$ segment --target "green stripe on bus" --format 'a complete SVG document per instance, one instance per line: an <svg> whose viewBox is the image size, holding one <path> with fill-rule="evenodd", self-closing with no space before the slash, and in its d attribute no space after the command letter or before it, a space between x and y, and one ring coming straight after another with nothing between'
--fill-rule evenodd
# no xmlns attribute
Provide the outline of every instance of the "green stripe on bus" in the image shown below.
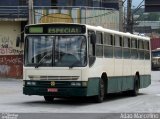
<svg viewBox="0 0 160 119"><path fill-rule="evenodd" d="M107 88L106 90L108 90L105 92L109 93L113 93L125 91L129 90L133 90L134 88L134 76L117 76L115 77L108 77L108 84L106 81ZM99 88L99 83L100 77L96 77L92 78L89 78L88 82L87 91L87 96L91 96L98 95L99 91L98 92ZM151 83L151 76L149 75L140 75L140 88L144 88L148 87Z"/></svg>

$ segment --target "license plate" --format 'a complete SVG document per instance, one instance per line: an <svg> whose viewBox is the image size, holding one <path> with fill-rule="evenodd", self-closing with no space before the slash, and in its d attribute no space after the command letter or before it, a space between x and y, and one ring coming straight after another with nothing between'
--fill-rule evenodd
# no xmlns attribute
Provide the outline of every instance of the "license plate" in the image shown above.
<svg viewBox="0 0 160 119"><path fill-rule="evenodd" d="M56 88L48 88L48 92L58 92L58 89Z"/></svg>

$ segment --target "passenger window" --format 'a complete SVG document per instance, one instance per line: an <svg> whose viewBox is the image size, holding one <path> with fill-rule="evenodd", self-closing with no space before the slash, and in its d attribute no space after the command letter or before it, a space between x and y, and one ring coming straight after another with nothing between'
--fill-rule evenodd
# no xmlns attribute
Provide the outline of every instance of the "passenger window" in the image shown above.
<svg viewBox="0 0 160 119"><path fill-rule="evenodd" d="M122 37L117 35L115 35L115 44L116 48L118 45L119 47L122 46Z"/></svg>
<svg viewBox="0 0 160 119"><path fill-rule="evenodd" d="M145 41L144 43L145 55L145 59L148 60L150 59L150 48L149 41Z"/></svg>
<svg viewBox="0 0 160 119"><path fill-rule="evenodd" d="M144 57L144 48L143 41L144 40L140 39L138 41L138 47L139 51L138 49L138 55L139 59L142 59L143 61Z"/></svg>
<svg viewBox="0 0 160 119"><path fill-rule="evenodd" d="M113 45L113 35L112 35L108 33L104 33L104 44L109 45Z"/></svg>
<svg viewBox="0 0 160 119"><path fill-rule="evenodd" d="M115 58L122 58L122 37L118 35L115 35L115 45L114 52Z"/></svg>
<svg viewBox="0 0 160 119"><path fill-rule="evenodd" d="M124 37L123 40L123 47L128 48L130 47L130 38L126 37Z"/></svg>
<svg viewBox="0 0 160 119"><path fill-rule="evenodd" d="M103 44L103 42L102 33L100 32L96 32L96 44Z"/></svg>
<svg viewBox="0 0 160 119"><path fill-rule="evenodd" d="M137 48L137 39L131 39L131 47L133 48Z"/></svg>
<svg viewBox="0 0 160 119"><path fill-rule="evenodd" d="M144 49L143 45L144 46L143 44L143 40L138 40L138 48L140 49Z"/></svg>
<svg viewBox="0 0 160 119"><path fill-rule="evenodd" d="M113 48L114 40L113 35L108 33L104 33L104 57L108 58L112 58L113 56Z"/></svg>
<svg viewBox="0 0 160 119"><path fill-rule="evenodd" d="M123 48L124 46L123 51L123 58L125 59L129 59L130 57L130 38L126 37L124 37L123 40Z"/></svg>
<svg viewBox="0 0 160 119"><path fill-rule="evenodd" d="M88 33L89 37L88 35L89 43L89 56L95 56L95 45L91 43L91 34L95 32L94 31L88 30Z"/></svg>
<svg viewBox="0 0 160 119"><path fill-rule="evenodd" d="M149 46L149 41L144 41L144 48L145 50L149 50L150 49Z"/></svg>
<svg viewBox="0 0 160 119"><path fill-rule="evenodd" d="M96 56L101 57L103 57L103 36L101 32L96 32L96 41L97 39L96 44Z"/></svg>
<svg viewBox="0 0 160 119"><path fill-rule="evenodd" d="M133 38L132 40L131 38L131 49L132 47L131 52L131 58L133 59L137 59L138 57L137 44L137 39Z"/></svg>

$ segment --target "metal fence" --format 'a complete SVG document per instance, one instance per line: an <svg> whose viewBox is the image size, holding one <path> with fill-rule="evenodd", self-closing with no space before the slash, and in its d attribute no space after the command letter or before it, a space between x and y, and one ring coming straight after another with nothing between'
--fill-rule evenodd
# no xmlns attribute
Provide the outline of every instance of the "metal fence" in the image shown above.
<svg viewBox="0 0 160 119"><path fill-rule="evenodd" d="M17 19L18 18L23 19L27 19L28 17L28 6L0 6L0 19Z"/></svg>
<svg viewBox="0 0 160 119"><path fill-rule="evenodd" d="M34 23L43 23L60 22L79 23L83 24L87 24L96 26L100 26L111 29L115 30L119 30L119 11L118 11L114 9L110 9L94 7L87 7L75 6L77 7L69 6L53 6L34 6L32 12L33 19ZM24 20L28 20L29 16L29 11L28 6L0 6L0 20L7 19L11 20L14 19Z"/></svg>
<svg viewBox="0 0 160 119"><path fill-rule="evenodd" d="M87 24L96 26L100 26L111 29L115 30L119 30L119 11L118 11L114 9L110 9L93 7L68 7L64 6L56 7L50 7L36 6L38 7L34 7L34 13L35 19L34 17L35 23L43 23L60 22L78 23L85 24Z"/></svg>

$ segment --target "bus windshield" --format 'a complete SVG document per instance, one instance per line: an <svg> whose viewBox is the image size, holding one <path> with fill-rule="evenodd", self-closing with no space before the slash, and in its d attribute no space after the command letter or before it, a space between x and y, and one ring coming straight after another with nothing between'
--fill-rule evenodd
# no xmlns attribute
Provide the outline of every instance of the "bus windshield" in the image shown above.
<svg viewBox="0 0 160 119"><path fill-rule="evenodd" d="M69 35L61 36L45 36L37 35L35 36L27 36L26 39L25 48L26 46L25 53L25 66L34 66L38 68L39 66L56 67L82 67L86 66L87 61L87 51L86 53L87 48L86 37L84 36L67 36Z"/></svg>
<svg viewBox="0 0 160 119"><path fill-rule="evenodd" d="M152 57L160 57L160 51L155 51L153 52L152 50Z"/></svg>

